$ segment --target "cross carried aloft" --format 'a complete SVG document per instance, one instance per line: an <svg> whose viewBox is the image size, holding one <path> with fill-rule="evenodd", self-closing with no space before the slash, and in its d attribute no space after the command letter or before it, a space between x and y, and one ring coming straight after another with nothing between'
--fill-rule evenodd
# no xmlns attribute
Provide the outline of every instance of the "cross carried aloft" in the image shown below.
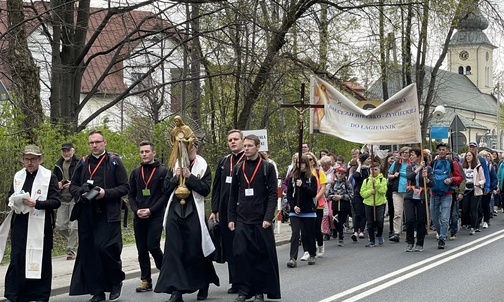
<svg viewBox="0 0 504 302"><path fill-rule="evenodd" d="M302 155L303 134L304 128L304 114L311 108L324 108L324 105L320 105L308 103L305 103L305 84L303 83L301 87L300 103L281 104L280 107L283 108L294 108L299 114L299 133L298 156L297 167L299 172L301 168L300 165L300 159ZM297 198L297 204L299 204L299 200L300 194L296 194Z"/></svg>

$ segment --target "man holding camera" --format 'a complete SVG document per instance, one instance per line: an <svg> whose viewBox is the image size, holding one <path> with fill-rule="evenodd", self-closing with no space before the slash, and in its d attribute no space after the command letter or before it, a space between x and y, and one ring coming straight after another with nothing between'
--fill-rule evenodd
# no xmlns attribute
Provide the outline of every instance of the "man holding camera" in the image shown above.
<svg viewBox="0 0 504 302"><path fill-rule="evenodd" d="M91 154L81 160L77 166L70 185L70 191L77 201L71 216L78 220L79 247L70 285L70 295L77 295L90 294L94 296L88 301L93 302L106 301L105 292L110 292L109 301L119 300L125 275L122 269L121 255L122 249L121 220L121 213L122 197L128 194L129 190L128 175L122 162L116 154L107 152L105 148L107 143L102 131L94 130L88 135L88 142Z"/></svg>
<svg viewBox="0 0 504 302"><path fill-rule="evenodd" d="M69 190L71 180L76 166L81 159L75 155L75 150L72 143L64 143L61 148L62 156L57 162L54 168L53 172L56 176L58 180L58 186L60 190L60 194L61 206L58 208L56 220L56 229L65 239L67 243L67 260L75 260L78 243L77 225L77 221L70 221L71 213L75 204L75 200Z"/></svg>

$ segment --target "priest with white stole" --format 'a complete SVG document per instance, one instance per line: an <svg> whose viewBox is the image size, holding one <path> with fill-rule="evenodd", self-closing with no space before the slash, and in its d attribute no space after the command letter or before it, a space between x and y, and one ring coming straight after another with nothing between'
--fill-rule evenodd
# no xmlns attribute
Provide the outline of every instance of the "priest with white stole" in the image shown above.
<svg viewBox="0 0 504 302"><path fill-rule="evenodd" d="M5 279L5 291L4 296L10 301L49 301L51 289L52 270L51 255L53 244L53 227L54 215L53 210L60 206L60 197L57 178L51 171L41 166L44 156L37 145L27 145L20 156L24 167L15 174L8 194L7 201L11 211L0 228L0 260L3 255L9 227L11 231L11 251L10 262Z"/></svg>

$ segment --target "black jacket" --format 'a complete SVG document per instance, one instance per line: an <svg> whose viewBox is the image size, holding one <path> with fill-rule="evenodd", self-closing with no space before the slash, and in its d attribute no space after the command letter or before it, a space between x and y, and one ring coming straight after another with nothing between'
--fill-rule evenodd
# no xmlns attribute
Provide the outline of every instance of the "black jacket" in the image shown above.
<svg viewBox="0 0 504 302"><path fill-rule="evenodd" d="M261 160L261 167L259 167L250 187L254 189L254 196L245 196L245 189L249 187L243 175L242 164L234 165L232 180L228 206L228 216L229 222L240 222L246 224L260 224L264 221L272 222L274 218L278 198L276 173L273 166L265 160ZM250 180L260 158L256 158L258 159L245 161L245 173Z"/></svg>
<svg viewBox="0 0 504 302"><path fill-rule="evenodd" d="M103 156L107 156L106 157L96 171L93 177L94 185L103 188L106 192L102 199L94 201L96 205L106 211L108 222L114 222L121 221L121 215L122 197L128 194L129 188L128 176L124 165L120 159L116 154L106 152ZM93 171L102 157L98 159L91 155L84 158L80 161L75 170L70 187L70 191L78 204L82 194L86 192L86 184L90 177L89 170Z"/></svg>
<svg viewBox="0 0 504 302"><path fill-rule="evenodd" d="M151 214L150 218L161 217L164 215L164 211L169 197L162 193L162 190L164 181L169 170L156 159L153 164L142 164L131 172L129 183L130 187L130 191L128 195L129 204L136 217L136 213L138 209L144 209L149 208ZM146 189L145 184L148 180L154 168L156 169L147 187L149 190L150 196L143 196L143 190ZM144 176L142 177L141 171L143 166Z"/></svg>
<svg viewBox="0 0 504 302"><path fill-rule="evenodd" d="M64 160L62 156L57 162L53 170L53 172L56 176L58 181L59 182L63 180L63 162ZM74 154L71 160L71 163L69 169L69 173L70 179L68 180L72 179L74 172L75 168L81 159L81 158L77 156Z"/></svg>
<svg viewBox="0 0 504 302"><path fill-rule="evenodd" d="M312 176L308 179L304 177L301 178L302 184L299 188L300 195L299 202L300 213L316 213L316 208L315 203L313 200L317 193L317 181L314 175L310 175ZM287 197L289 204L290 208L290 212L294 212L294 208L297 202L296 189L295 184L296 180L290 177L288 182L289 184L287 191Z"/></svg>
<svg viewBox="0 0 504 302"><path fill-rule="evenodd" d="M219 213L219 218L223 223L227 224L227 214L228 209L229 193L231 186L231 184L226 182L227 177L232 175L231 171L234 166L245 159L244 154L244 150L236 154L230 154L221 158L219 161L215 172L212 189L212 198L211 205L212 213ZM229 166L233 163L233 167Z"/></svg>

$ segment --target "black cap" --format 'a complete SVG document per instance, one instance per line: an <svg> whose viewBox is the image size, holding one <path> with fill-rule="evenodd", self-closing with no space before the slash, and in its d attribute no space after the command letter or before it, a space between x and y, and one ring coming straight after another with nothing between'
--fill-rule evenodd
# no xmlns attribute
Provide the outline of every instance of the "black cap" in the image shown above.
<svg viewBox="0 0 504 302"><path fill-rule="evenodd" d="M447 147L446 143L445 142L441 142L438 144L437 145L436 149L438 149L440 147Z"/></svg>
<svg viewBox="0 0 504 302"><path fill-rule="evenodd" d="M63 143L61 149L70 149L74 148L72 143Z"/></svg>

